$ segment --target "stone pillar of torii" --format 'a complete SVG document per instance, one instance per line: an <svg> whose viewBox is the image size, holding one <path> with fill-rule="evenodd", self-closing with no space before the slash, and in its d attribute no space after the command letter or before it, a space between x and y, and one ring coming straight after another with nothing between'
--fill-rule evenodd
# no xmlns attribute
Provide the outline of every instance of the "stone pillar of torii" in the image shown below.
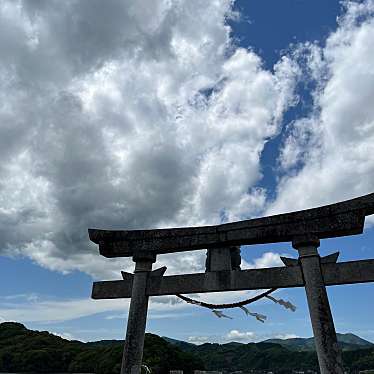
<svg viewBox="0 0 374 374"><path fill-rule="evenodd" d="M363 260L337 263L338 252L321 258L318 251L321 239L360 234L363 232L365 217L374 213L374 193L368 195L338 203L306 210L260 218L212 226L143 230L107 230L89 229L89 238L99 246L100 254L106 257L132 257L135 264L134 274L122 272L123 280L94 282L92 292L92 298L97 299L131 298L121 374L139 374L141 370L144 340L149 296L275 288L305 287L320 370L322 374L340 374L344 373L333 320L325 286L369 282L374 282L374 260ZM299 254L299 259L281 258L286 266L262 269L240 270L240 261L238 249L243 245L263 244L289 241ZM165 276L166 267L152 271L152 266L158 254L181 252L207 248L208 253L205 273L201 273Z"/></svg>

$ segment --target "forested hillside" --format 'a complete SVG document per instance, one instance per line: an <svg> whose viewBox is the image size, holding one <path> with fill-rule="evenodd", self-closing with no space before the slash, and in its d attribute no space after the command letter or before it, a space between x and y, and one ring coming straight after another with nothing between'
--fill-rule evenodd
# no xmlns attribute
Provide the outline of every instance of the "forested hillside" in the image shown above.
<svg viewBox="0 0 374 374"><path fill-rule="evenodd" d="M250 370L258 370L258 374L263 370L267 370L277 374L286 374L299 370L309 370L318 371L318 366L317 357L313 345L310 345L310 349L298 351L293 347L292 349L277 343L266 342L243 344L239 343L217 344L208 343L200 345L196 345L167 338L163 338L186 352L194 354L202 359L208 370L246 371ZM374 348L371 343L366 341L356 336L352 339L352 334L338 334L338 338L341 342L341 346L345 349L343 352L343 359L347 373L358 373L359 370L366 370L374 368ZM303 340L310 342L311 339L298 339ZM348 338L352 345L347 345ZM281 341L287 345L287 340ZM305 346L305 342L301 344L301 346ZM362 350L362 346L367 347ZM349 346L350 350L346 350Z"/></svg>
<svg viewBox="0 0 374 374"><path fill-rule="evenodd" d="M228 372L239 371L248 372L256 369L259 374L263 370L270 370L275 374L290 373L294 370L319 370L315 351L297 351L291 350L279 344L266 342L243 344L238 343L197 345L166 338L162 338L152 334L146 334L144 352L144 363L151 368L153 374L165 374L174 369L182 370L187 374L192 373L194 369L227 371ZM49 333L29 330L20 323L7 322L0 324L0 372L72 372L106 374L115 374L120 372L123 346L123 341L104 341L85 343L77 341L69 341ZM360 370L374 369L374 348L347 351L343 351L343 359L348 372L356 373Z"/></svg>
<svg viewBox="0 0 374 374"><path fill-rule="evenodd" d="M123 347L123 342L108 342L84 343L77 341L69 341L49 333L28 330L22 324L8 322L0 324L0 372L87 372L99 374L119 373ZM146 334L144 352L144 362L151 368L153 373L167 373L172 369L181 369L190 374L194 369L204 369L204 364L192 354L184 352L154 334Z"/></svg>
<svg viewBox="0 0 374 374"><path fill-rule="evenodd" d="M344 351L357 350L359 349L374 348L374 344L361 338L356 335L349 333L343 334L337 333L337 338L340 348ZM288 349L298 351L308 351L315 350L314 338L290 338L288 339L270 339L263 341L269 343L275 343L279 344Z"/></svg>

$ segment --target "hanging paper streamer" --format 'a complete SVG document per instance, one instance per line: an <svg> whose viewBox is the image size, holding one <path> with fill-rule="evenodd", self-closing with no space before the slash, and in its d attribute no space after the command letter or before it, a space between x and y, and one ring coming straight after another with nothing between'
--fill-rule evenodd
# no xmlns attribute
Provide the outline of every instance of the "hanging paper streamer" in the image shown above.
<svg viewBox="0 0 374 374"><path fill-rule="evenodd" d="M234 319L231 317L226 315L222 312L218 310L212 310L213 313L219 318L223 318Z"/></svg>
<svg viewBox="0 0 374 374"><path fill-rule="evenodd" d="M259 314L254 312L250 312L249 309L243 306L238 307L244 311L246 315L249 315L254 317L260 322L264 323L267 318L265 315Z"/></svg>
<svg viewBox="0 0 374 374"><path fill-rule="evenodd" d="M296 310L296 306L289 302L282 299L277 299L269 295L266 295L265 297L280 305L281 305L287 309L289 309L293 312L297 311Z"/></svg>

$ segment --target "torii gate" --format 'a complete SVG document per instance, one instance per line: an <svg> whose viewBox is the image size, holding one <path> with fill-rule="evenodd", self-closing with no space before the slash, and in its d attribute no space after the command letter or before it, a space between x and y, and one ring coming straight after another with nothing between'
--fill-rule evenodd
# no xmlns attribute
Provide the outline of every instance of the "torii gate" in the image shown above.
<svg viewBox="0 0 374 374"><path fill-rule="evenodd" d="M305 287L321 374L343 374L342 360L325 286L369 282L374 282L374 259L336 263L338 253L321 258L317 252L321 239L361 234L364 227L365 217L374 213L374 193L354 199L312 209L213 226L177 228L148 230L105 230L89 229L89 238L99 245L100 254L106 257L132 257L135 264L134 274L122 272L123 280L113 281L93 282L92 298L97 299L131 298L121 374L140 374L149 296L275 288ZM272 243L277 242L292 242L292 246L299 252L299 259L281 258L286 266L262 269L238 270L232 265L230 247L234 246ZM209 262L206 273L163 276L166 267L152 271L152 265L156 260L157 254L173 253L199 249L209 249Z"/></svg>

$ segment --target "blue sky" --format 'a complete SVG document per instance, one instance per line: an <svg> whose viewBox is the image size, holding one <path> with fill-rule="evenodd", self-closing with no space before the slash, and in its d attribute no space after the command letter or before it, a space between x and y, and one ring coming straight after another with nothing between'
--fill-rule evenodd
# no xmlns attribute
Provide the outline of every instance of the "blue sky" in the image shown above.
<svg viewBox="0 0 374 374"><path fill-rule="evenodd" d="M123 339L129 301L90 301L92 280L119 279L121 270L133 271L133 263L127 259L108 260L100 257L96 247L88 241L87 228L144 228L212 224L318 206L373 192L374 162L370 156L374 150L374 76L373 71L374 1L232 1L149 2L140 1L130 7L126 2L110 1L29 2L0 0L0 98L0 152L3 162L0 166L0 282L0 320L16 320L33 329L49 331L74 340ZM267 301L257 302L250 310L267 315L264 325L236 310L226 312L234 319L218 319L209 311L178 302L172 297L152 298L146 331L192 342L260 341L271 337L312 336L304 289L280 290L277 295L296 304L295 314ZM329 287L328 291L337 331L354 333L374 342L372 284ZM340 250L340 261L373 258L373 220L369 217L364 235L322 241L321 255ZM243 268L281 266L279 255L297 256L288 243L242 248ZM168 265L168 274L203 271L205 253L199 252L160 256L157 265ZM253 292L201 295L201 299L217 303L243 299Z"/></svg>

